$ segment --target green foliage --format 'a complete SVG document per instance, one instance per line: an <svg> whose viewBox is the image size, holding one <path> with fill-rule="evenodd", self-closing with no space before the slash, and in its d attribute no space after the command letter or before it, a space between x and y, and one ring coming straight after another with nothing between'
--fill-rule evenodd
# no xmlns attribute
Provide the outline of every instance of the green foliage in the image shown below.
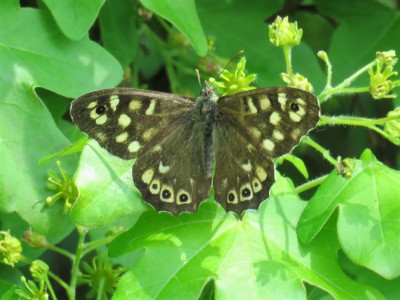
<svg viewBox="0 0 400 300"><path fill-rule="evenodd" d="M88 297L102 299L160 299L320 299L331 297L338 299L398 299L400 295L400 228L399 115L400 102L397 98L374 101L369 92L376 98L394 97L400 84L392 50L400 52L400 15L395 1L354 0L310 1L296 9L282 0L221 1L83 0L54 0L28 1L34 8L20 7L18 0L1 0L0 6L0 152L2 159L0 170L0 216L1 234L0 257L12 258L12 266L0 263L0 299L33 299L83 299L85 295L76 293L78 285L87 285ZM257 86L290 85L313 90L321 102L322 114L318 128L291 154L277 160L279 175L270 196L257 211L248 211L241 217L226 212L211 199L201 205L198 212L176 216L156 212L142 201L132 182L131 161L123 161L110 155L93 141L87 142L68 119L68 101L86 92L120 85L170 91L193 96L200 90L194 70L199 68L202 80L212 76L218 81L218 72L239 50L245 50L247 74L242 68L240 75L245 79L248 73L257 73ZM281 43L276 47L268 42L269 30L275 40L288 41L286 34L296 38L296 42ZM71 264L56 265L60 260L52 256L55 251L71 260ZM63 268L70 276L67 283L60 274L52 273ZM265 20L272 24L278 14L283 18L268 29ZM285 23L285 15L299 24ZM24 240L21 253L19 243L14 237ZM345 128L330 127L345 124ZM37 259L46 250L46 256Z"/></svg>

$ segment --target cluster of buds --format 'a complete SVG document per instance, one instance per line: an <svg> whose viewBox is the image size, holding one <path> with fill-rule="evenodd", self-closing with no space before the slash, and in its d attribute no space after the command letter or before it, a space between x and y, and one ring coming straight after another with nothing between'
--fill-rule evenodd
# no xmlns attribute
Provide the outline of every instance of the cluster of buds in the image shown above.
<svg viewBox="0 0 400 300"><path fill-rule="evenodd" d="M238 63L234 72L231 72L226 69L222 71L220 77L222 80L218 81L214 78L209 79L210 84L216 87L218 91L218 94L222 96L226 95L233 94L240 92L252 90L255 88L249 85L256 79L256 75L252 74L246 75L245 70L246 60L243 56Z"/></svg>
<svg viewBox="0 0 400 300"><path fill-rule="evenodd" d="M297 22L290 23L287 16L282 19L279 15L276 20L269 26L269 37L272 44L278 47L281 46L295 46L299 44L302 37L303 31L298 28Z"/></svg>
<svg viewBox="0 0 400 300"><path fill-rule="evenodd" d="M386 122L384 127L384 131L388 133L391 137L396 138L400 138L400 107L398 107L391 111L387 114L387 117L391 119Z"/></svg>
<svg viewBox="0 0 400 300"><path fill-rule="evenodd" d="M60 176L56 173L52 171L49 171L49 176L48 180L50 184L48 188L56 192L53 196L48 196L45 203L49 206L53 204L58 200L63 200L65 209L70 209L77 199L79 194L78 190L74 182L61 167L60 161L57 161L57 165L59 172L62 175Z"/></svg>
<svg viewBox="0 0 400 300"><path fill-rule="evenodd" d="M304 90L308 92L312 92L313 88L311 84L306 77L298 73L294 74L290 77L287 73L282 73L281 76L282 80L288 84L288 86L295 87Z"/></svg>
<svg viewBox="0 0 400 300"><path fill-rule="evenodd" d="M22 249L21 242L10 234L10 231L4 232L6 231L1 231L0 234L0 252L1 262L2 262L7 265L14 267L14 265L20 261L21 257Z"/></svg>
<svg viewBox="0 0 400 300"><path fill-rule="evenodd" d="M400 81L393 82L390 77L397 75L397 72L392 70L394 66L397 62L396 54L394 50L383 52L377 52L376 58L375 63L376 61L375 71L373 67L369 71L370 79L370 83L369 90L374 99L395 98L396 96L395 94L391 94L392 89L397 85L400 85Z"/></svg>

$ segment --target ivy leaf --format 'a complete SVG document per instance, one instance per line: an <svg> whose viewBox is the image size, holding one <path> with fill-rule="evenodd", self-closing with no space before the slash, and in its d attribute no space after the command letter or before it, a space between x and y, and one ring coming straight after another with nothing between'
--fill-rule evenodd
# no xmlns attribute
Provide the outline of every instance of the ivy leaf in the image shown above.
<svg viewBox="0 0 400 300"><path fill-rule="evenodd" d="M183 1L179 0L166 0L162 1L154 0L139 0L145 7L164 18L173 24L190 42L199 56L203 56L206 55L208 48L207 41L198 17L194 0L187 0Z"/></svg>
<svg viewBox="0 0 400 300"><path fill-rule="evenodd" d="M80 1L72 0L65 0L61 1L55 0L42 0L44 2L51 12L56 22L63 33L72 40L78 40L85 36L96 19L101 8L105 1L106 0L84 0Z"/></svg>
<svg viewBox="0 0 400 300"><path fill-rule="evenodd" d="M45 165L39 166L39 159L69 146L70 142L58 129L51 114L34 91L35 87L42 87L62 95L72 97L97 88L114 86L122 76L122 71L117 61L99 46L86 38L74 43L61 33L49 14L38 9L22 8L6 4L0 8L0 95L0 154L2 158L2 165L0 169L0 211L6 213L15 213L37 232L46 235L70 232L72 226L61 205L54 205L48 209L44 205L44 201L52 193L47 187L48 168L56 170L55 166ZM61 159L63 169L71 175L77 164L76 155Z"/></svg>
<svg viewBox="0 0 400 300"><path fill-rule="evenodd" d="M80 162L75 177L75 182L80 192L79 198L71 211L71 217L74 222L90 228L107 225L113 222L119 218L128 214L137 213L141 213L147 209L139 194L133 185L132 176L132 169L133 161L126 161L109 154L94 141L91 141L84 149L80 157Z"/></svg>
<svg viewBox="0 0 400 300"><path fill-rule="evenodd" d="M400 230L400 204L399 200L400 190L400 172L392 169L377 161L370 150L364 150L351 179L345 179L333 171L320 187L309 203L303 213L298 226L298 234L302 242L308 243L314 239L336 209L339 213L337 228L339 239L344 252L353 262L366 267L386 278L392 279L400 275L400 241L398 237Z"/></svg>
<svg viewBox="0 0 400 300"><path fill-rule="evenodd" d="M338 241L332 228L326 229L323 234L305 247L298 243L295 229L299 217L306 204L299 199L288 179L278 178L272 192L272 198L261 206L258 212L246 212L241 221L231 213L226 213L220 206L210 201L204 202L195 214L184 213L176 217L165 213L161 214L149 212L143 214L133 228L115 239L110 246L109 253L114 256L118 256L134 252L140 252L141 256L137 262L120 280L114 299L197 299L208 282L214 278L215 284L215 299L306 299L304 281L325 290L337 299L366 299L370 296L383 299L379 292L349 279L341 270L337 262Z"/></svg>

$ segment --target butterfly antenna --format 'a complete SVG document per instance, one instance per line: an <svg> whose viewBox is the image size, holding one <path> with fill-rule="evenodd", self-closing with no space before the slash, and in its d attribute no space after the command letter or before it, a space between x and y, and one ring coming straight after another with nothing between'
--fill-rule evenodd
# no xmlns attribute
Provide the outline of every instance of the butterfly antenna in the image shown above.
<svg viewBox="0 0 400 300"><path fill-rule="evenodd" d="M199 69L195 69L196 74L197 76L198 82L200 87L202 87L201 81L200 76L201 78Z"/></svg>
<svg viewBox="0 0 400 300"><path fill-rule="evenodd" d="M223 69L219 72L218 77L218 78L221 77L222 73L228 68L230 64L234 61L240 56L244 54L244 50L241 50L237 52L229 61ZM211 86L213 86L213 84L217 81L213 81L215 82L212 82Z"/></svg>

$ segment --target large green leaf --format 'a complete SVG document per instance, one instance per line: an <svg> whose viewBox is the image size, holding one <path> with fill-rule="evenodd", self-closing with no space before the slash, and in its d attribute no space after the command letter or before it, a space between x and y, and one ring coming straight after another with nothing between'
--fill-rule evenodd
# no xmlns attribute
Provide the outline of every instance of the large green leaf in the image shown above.
<svg viewBox="0 0 400 300"><path fill-rule="evenodd" d="M110 55L97 45L86 38L78 42L70 42L59 30L49 14L36 9L27 8L21 9L16 5L9 5L12 1L5 1L0 5L0 95L0 155L2 159L2 166L0 170L0 211L9 213L15 212L35 230L43 234L53 234L60 231L67 231L72 227L66 226L68 218L63 212L63 205L57 205L43 210L44 200L52 194L47 188L47 170L55 168L54 163L39 167L39 159L68 146L69 142L58 129L50 113L35 93L35 87L42 87L65 96L77 96L92 89L113 86L120 80L122 73L120 66ZM76 157L62 158L62 167L71 175L77 163Z"/></svg>
<svg viewBox="0 0 400 300"><path fill-rule="evenodd" d="M382 299L381 295L375 290L350 280L341 270L337 262L338 243L333 228L327 229L307 247L298 243L295 229L299 217L306 204L299 199L289 181L280 177L272 192L272 198L263 204L258 212L247 212L241 220L210 201L203 203L197 213L191 214L186 213L176 217L166 214L144 213L132 229L114 240L109 250L111 255L116 256L139 251L141 258L121 279L116 293L113 299L197 299L208 280L215 280L215 299L306 299L305 282L325 290L337 299L370 299L369 296Z"/></svg>
<svg viewBox="0 0 400 300"><path fill-rule="evenodd" d="M192 45L198 55L202 56L206 55L208 48L207 41L198 17L194 0L166 0L162 1L154 0L140 0L141 3L147 8L164 18L170 22L185 35Z"/></svg>
<svg viewBox="0 0 400 300"><path fill-rule="evenodd" d="M284 58L282 49L274 46L269 42L268 29L267 24L265 20L279 11L284 2L280 0L224 1L217 2L210 0L200 0L198 3L198 9L200 18L207 34L211 36L215 39L215 46L217 53L231 59L239 50L244 50L247 57L247 67L250 72L258 74L257 85L261 86L278 85L286 85L280 78L280 74L286 71ZM302 74L307 77L318 91L322 88L324 76L321 71L315 52L314 54L306 44L302 43L298 46L293 48L293 61L294 71ZM289 21L295 21L293 18Z"/></svg>
<svg viewBox="0 0 400 300"><path fill-rule="evenodd" d="M317 6L321 13L328 15L339 23L339 25L334 33L329 51L329 56L333 65L334 82L338 83L366 64L374 60L376 51L385 51L393 49L399 51L400 49L400 39L397 37L400 30L400 15L398 11L391 9L378 1L352 0L350 6L347 0L327 1L317 0ZM368 77L366 75L361 82L367 84Z"/></svg>
<svg viewBox="0 0 400 300"><path fill-rule="evenodd" d="M113 222L123 216L134 213L138 214L147 209L142 200L139 193L133 188L132 171L133 161L125 161L109 154L95 142L91 141L84 149L81 156L80 161L75 180L80 192L79 199L71 211L71 218L76 223L90 228L106 225Z"/></svg>
<svg viewBox="0 0 400 300"><path fill-rule="evenodd" d="M138 50L138 37L136 25L137 20L136 19L137 14L135 10L137 0L114 0L110 1L107 1L102 8L99 17L99 22L101 31L101 35L104 47L118 59L122 66L127 67L134 60Z"/></svg>
<svg viewBox="0 0 400 300"><path fill-rule="evenodd" d="M346 179L337 174L336 171L332 172L313 197L304 211L298 226L299 237L304 243L308 243L317 235L334 211L338 208L339 212L337 227L340 243L347 256L356 263L366 267L391 280L400 275L400 241L399 237L400 227L400 172L389 168L378 161L369 150L365 150L351 178Z"/></svg>
<svg viewBox="0 0 400 300"><path fill-rule="evenodd" d="M105 0L61 0L63 1L55 0L42 0L47 5L59 27L67 37L73 40L78 40L85 36L94 22Z"/></svg>

